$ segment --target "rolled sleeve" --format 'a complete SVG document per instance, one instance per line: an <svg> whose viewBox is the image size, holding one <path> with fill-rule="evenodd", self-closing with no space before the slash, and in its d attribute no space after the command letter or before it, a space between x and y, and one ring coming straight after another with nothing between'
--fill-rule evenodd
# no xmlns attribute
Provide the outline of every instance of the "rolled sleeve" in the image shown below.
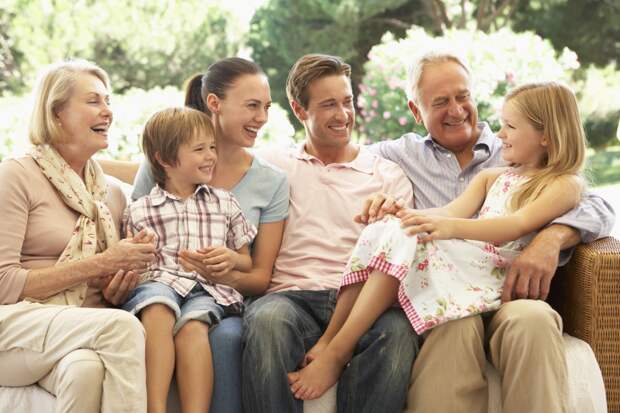
<svg viewBox="0 0 620 413"><path fill-rule="evenodd" d="M569 226L579 231L582 243L587 243L592 242L600 238L608 236L611 234L615 221L615 213L611 205L598 195L588 192L583 197L581 202L572 210L551 222L551 224L559 224Z"/></svg>
<svg viewBox="0 0 620 413"><path fill-rule="evenodd" d="M144 196L149 194L155 185L155 181L152 173L151 166L147 158L140 165L139 169L133 184L134 189L131 195L132 200L136 200Z"/></svg>
<svg viewBox="0 0 620 413"><path fill-rule="evenodd" d="M238 203L235 198L231 198L231 211L230 224L227 235L226 243L227 247L236 250L238 250L245 245L251 243L257 233L256 227L250 223L244 216Z"/></svg>

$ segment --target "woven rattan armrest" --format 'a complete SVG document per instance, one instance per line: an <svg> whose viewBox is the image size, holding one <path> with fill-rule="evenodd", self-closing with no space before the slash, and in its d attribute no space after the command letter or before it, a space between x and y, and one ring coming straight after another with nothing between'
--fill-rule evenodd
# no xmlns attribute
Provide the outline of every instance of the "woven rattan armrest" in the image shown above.
<svg viewBox="0 0 620 413"><path fill-rule="evenodd" d="M560 313L563 319L565 332L589 343L593 350L601 368L605 383L609 412L620 412L620 241L612 237L608 237L589 244L582 244L577 247L570 262L558 270L552 284L552 289L549 302Z"/></svg>

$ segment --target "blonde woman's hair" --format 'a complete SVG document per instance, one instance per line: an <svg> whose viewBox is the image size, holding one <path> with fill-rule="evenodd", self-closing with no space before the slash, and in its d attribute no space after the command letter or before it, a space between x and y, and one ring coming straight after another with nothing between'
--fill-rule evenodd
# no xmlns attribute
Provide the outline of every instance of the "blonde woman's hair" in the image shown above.
<svg viewBox="0 0 620 413"><path fill-rule="evenodd" d="M34 105L29 124L28 133L29 139L33 145L52 144L61 142L63 138L63 131L57 119L57 114L65 103L69 100L73 92L74 86L79 75L84 73L93 75L102 81L108 90L110 84L108 74L101 68L95 64L87 61L78 59L58 62L49 66L41 73L34 92Z"/></svg>
<svg viewBox="0 0 620 413"><path fill-rule="evenodd" d="M465 61L461 56L449 51L430 51L418 57L410 67L408 72L406 92L408 99L419 105L421 99L419 87L424 71L427 67L444 63L451 62L458 64L465 70L469 77L470 71Z"/></svg>
<svg viewBox="0 0 620 413"><path fill-rule="evenodd" d="M543 82L526 84L518 87L509 92L505 99L505 103L510 102L530 123L536 130L541 131L547 142L547 154L543 159L540 171L519 189L512 198L511 203L512 210L516 210L536 199L550 182L561 176L571 175L580 178L583 186L584 181L581 176L585 161L586 147L585 133L581 121L575 96L567 86L556 82Z"/></svg>
<svg viewBox="0 0 620 413"><path fill-rule="evenodd" d="M215 132L210 117L206 114L198 110L186 107L170 108L156 112L147 122L144 128L142 143L143 150L150 163L154 179L163 189L167 178L166 172L160 161L173 166L178 165L178 152L181 145L189 143L198 135L206 135L215 138Z"/></svg>

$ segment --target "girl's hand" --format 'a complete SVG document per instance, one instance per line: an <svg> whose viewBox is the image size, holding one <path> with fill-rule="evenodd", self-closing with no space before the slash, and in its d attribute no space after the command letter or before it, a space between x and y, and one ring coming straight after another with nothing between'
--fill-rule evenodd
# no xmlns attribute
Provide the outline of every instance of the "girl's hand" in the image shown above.
<svg viewBox="0 0 620 413"><path fill-rule="evenodd" d="M455 234L455 223L454 219L448 218L441 216L423 215L414 210L409 210L405 213L401 214L401 225L408 235L418 235L420 242L427 242L433 240L454 238Z"/></svg>

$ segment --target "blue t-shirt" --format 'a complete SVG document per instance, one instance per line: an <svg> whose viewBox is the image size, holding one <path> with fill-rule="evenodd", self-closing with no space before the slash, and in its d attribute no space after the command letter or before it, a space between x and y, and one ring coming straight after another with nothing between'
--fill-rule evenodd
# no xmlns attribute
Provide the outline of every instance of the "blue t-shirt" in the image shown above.
<svg viewBox="0 0 620 413"><path fill-rule="evenodd" d="M231 191L239 203L246 219L258 228L261 223L277 222L286 219L288 215L289 195L289 186L285 173L278 168L259 158L254 156L251 166L239 182L233 187ZM135 200L145 195L149 194L155 183L148 160L146 160L141 164L134 182L134 189L131 196Z"/></svg>

